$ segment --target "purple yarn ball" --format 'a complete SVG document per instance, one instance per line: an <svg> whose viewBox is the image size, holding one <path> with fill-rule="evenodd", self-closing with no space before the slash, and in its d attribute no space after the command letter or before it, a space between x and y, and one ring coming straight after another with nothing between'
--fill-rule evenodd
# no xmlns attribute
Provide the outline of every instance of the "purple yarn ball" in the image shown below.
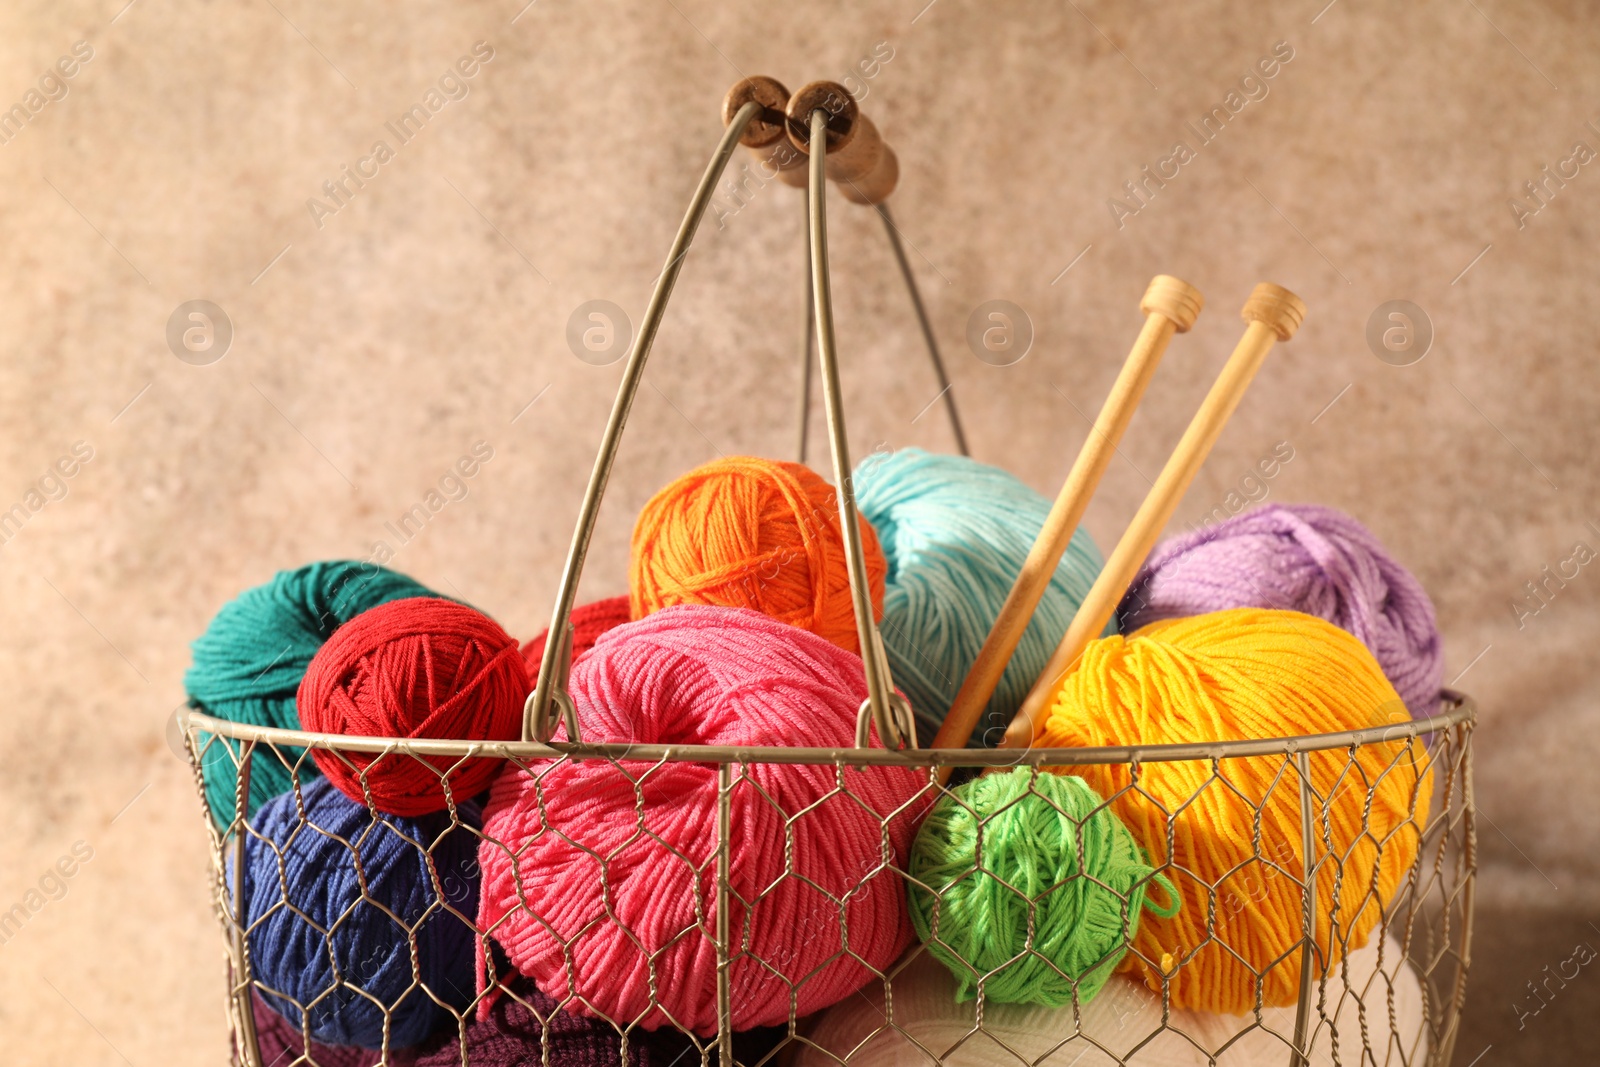
<svg viewBox="0 0 1600 1067"><path fill-rule="evenodd" d="M1120 604L1117 615L1124 634L1155 621L1241 607L1289 609L1320 617L1355 635L1371 650L1414 717L1427 717L1436 711L1444 661L1433 604L1417 579L1388 553L1376 537L1356 519L1334 509L1311 504L1263 505L1216 524L1162 542L1152 553Z"/></svg>

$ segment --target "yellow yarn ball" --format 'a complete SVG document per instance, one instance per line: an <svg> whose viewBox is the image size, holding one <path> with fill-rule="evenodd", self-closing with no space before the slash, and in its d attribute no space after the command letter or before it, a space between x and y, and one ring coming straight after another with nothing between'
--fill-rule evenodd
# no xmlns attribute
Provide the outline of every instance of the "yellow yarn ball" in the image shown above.
<svg viewBox="0 0 1600 1067"><path fill-rule="evenodd" d="M1297 996L1303 923L1300 781L1294 756L1269 756L1140 764L1136 778L1129 764L1062 768L1086 780L1103 797L1178 889L1184 904L1173 918L1145 917L1123 966L1157 991L1167 982L1173 1007L1240 1014L1265 1006L1292 1004ZM1379 726L1405 718L1404 706L1375 659L1358 639L1323 620L1292 611L1239 609L1154 623L1132 634L1095 640L1055 694L1037 743L1065 747L1175 744L1325 733ZM1362 945L1411 867L1427 822L1432 781L1422 744L1402 739L1308 755L1315 800L1316 945L1329 967Z"/></svg>

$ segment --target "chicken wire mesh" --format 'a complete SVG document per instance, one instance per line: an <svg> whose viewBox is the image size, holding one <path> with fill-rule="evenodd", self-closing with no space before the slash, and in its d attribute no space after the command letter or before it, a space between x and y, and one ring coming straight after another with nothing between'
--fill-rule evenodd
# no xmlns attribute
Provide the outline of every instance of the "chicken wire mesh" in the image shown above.
<svg viewBox="0 0 1600 1067"><path fill-rule="evenodd" d="M1475 845L1470 752L1475 712L1466 697L1450 693L1435 719L1320 737L1129 749L985 751L747 749L578 743L480 743L353 738L246 726L187 711L180 721L204 806L204 774L232 774L239 806L224 825L207 813L216 915L225 937L233 1056L248 1067L537 1063L720 1065L944 1064L1095 1065L1256 1064L1442 1065L1449 1062L1464 994L1471 924ZM1155 868L1204 906L1204 938L1165 960L1147 956L1123 919L1123 966L1164 975L1153 988L1125 974L1113 977L1093 1000L1074 991L1069 1005L1055 1009L993 1003L983 987L999 969L973 973L977 998L957 1005L948 975L915 940L891 966L876 966L852 949L851 912L864 888L888 879L898 893L927 890L908 870L899 822L916 820L956 786L940 784L939 767L955 766L958 775L1017 764L1029 769L1029 799L1050 800L1031 786L1041 774L1100 766L1127 775L1125 788L1104 798L1108 807L1142 790L1149 767L1175 761L1205 768L1205 785L1163 815L1170 835L1187 806L1214 789L1254 812L1256 830L1247 859L1212 880L1171 860ZM311 749L351 765L350 753L379 753L357 777L363 783L392 760L417 760L437 774L449 805L434 840L405 839L429 873L425 907L409 915L388 914L410 958L410 980L402 994L387 1000L333 946L353 908L314 932L327 943L330 979L310 997L270 986L250 942L263 923L317 890L279 858L262 908L245 847L285 850L242 816L252 765L272 760L293 780L292 833L328 834L302 800L316 774ZM451 868L438 860L438 839L468 832L477 857L531 862L534 849L556 842L588 856L599 906L580 918L541 913L522 892L508 914L486 925L460 905L481 864ZM921 786L907 803L877 818L882 844L874 863L824 879L796 859L795 841L830 803L857 803L858 776L886 766L914 768ZM527 774L542 820L529 840L498 840L467 814L478 801L453 795L452 779L468 757L505 758L507 774ZM861 989L835 1008L806 1016L801 1007L823 968L799 961L793 948L760 955L761 908L788 884L805 883L807 900L781 944L825 943L860 970ZM1175 1006L1170 989L1211 943L1251 970L1254 1007L1242 1015L1202 1014ZM589 995L606 979L584 971L587 946L608 933L624 937L646 962L648 995L628 1017L606 1014ZM689 764L716 775L716 820L689 850L668 840L672 807L653 794L660 777ZM473 988L431 988L419 963L419 930L429 921L459 924L486 964ZM1287 879L1306 913L1301 937L1267 965L1252 963L1245 944L1253 907ZM633 794L631 829L601 847L559 775L582 763L586 783ZM637 929L613 905L613 869L643 859L662 869L656 908L676 921ZM554 981L530 982L508 966L496 940L513 917L553 938L563 962ZM360 1058L313 1043L312 1023L358 1003L382 1014L384 1041ZM826 768L834 787L801 809L788 810L758 781L760 768L780 764ZM690 945L714 952L715 978L691 995L715 1006L715 1031L684 1026L681 964ZM1380 779L1404 765L1422 791L1396 826L1366 823ZM1387 900L1378 895L1371 863L1352 860L1357 842L1370 852L1394 846L1398 834L1415 840L1416 854ZM425 996L448 1016L427 1043L406 1049L393 1044L392 1017ZM755 833L785 856L782 872L767 885L751 885L731 846ZM1280 793L1297 805L1305 835L1300 840L1271 840L1259 830L1263 808ZM340 839L365 906L386 907L368 892L358 840ZM777 1024L736 1033L753 1001L781 1006ZM1365 814L1356 843L1337 830L1337 809L1356 802ZM484 1052L485 1025L522 1051L511 1061ZM1081 871L1027 899L1029 910L1088 874ZM389 832L368 796L363 832ZM1018 956L1041 958L1031 923ZM1377 776L1357 757L1386 753ZM1309 773L1312 760L1334 763L1335 774ZM1374 921L1365 937L1351 935L1363 913ZM1315 891L1333 886L1333 915ZM1407 739L1423 739L1421 765Z"/></svg>

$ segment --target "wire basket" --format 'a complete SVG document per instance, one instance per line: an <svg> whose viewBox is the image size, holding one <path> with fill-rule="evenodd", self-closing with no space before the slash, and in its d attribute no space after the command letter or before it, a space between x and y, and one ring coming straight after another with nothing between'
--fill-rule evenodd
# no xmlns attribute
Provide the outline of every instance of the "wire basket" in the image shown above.
<svg viewBox="0 0 1600 1067"><path fill-rule="evenodd" d="M654 830L665 813L646 800L651 780L684 763L716 770L716 829L691 853L671 852L690 877L684 899L660 902L684 920L663 944L650 944L607 908L580 931L561 931L522 900L522 916L555 931L566 961L564 980L533 987L494 965L494 935L463 911L425 841L409 841L430 873L434 898L408 928L414 985L404 996L428 996L456 1020L423 1053L389 1046L392 1004L373 996L360 973L341 973L331 942L343 917L326 929L334 979L318 998L363 999L383 1013L385 1045L360 1063L474 1065L470 1034L479 1007L510 1004L531 1036L522 1063L787 1065L927 1063L1057 1065L1299 1064L1444 1065L1450 1062L1466 990L1476 849L1470 750L1476 710L1468 697L1446 690L1435 716L1335 734L1184 745L1028 750L918 749L908 706L896 692L870 606L841 404L828 278L823 152L809 161L809 292L868 697L859 710L854 748L811 749L603 743L584 739L565 683L572 658L570 615L601 500L646 360L689 245L728 158L752 121L781 121L755 100L733 112L671 249L629 357L575 530L535 691L527 701L521 742L492 742L355 737L256 727L185 709L178 717L204 806L204 768L236 774L234 815L221 827L207 814L215 906L227 947L228 1000L234 1061L251 1067L350 1064L349 1056L316 1051L307 1022L297 1037L265 1051L258 1032L264 997L293 1001L255 973L247 911L246 846L279 849L246 821L252 771L268 760L287 771L301 818L295 833L329 833L306 816L303 790L314 775L311 751L340 759L360 781L392 761L413 761L437 774L448 802L448 832L471 833L480 847L518 855L523 844L495 840L463 816L453 777L468 758L496 757L529 774L541 812L562 770L583 762L588 775L612 775L634 794L637 831L623 847L667 847ZM911 768L920 784L912 802L878 817L882 855L839 893L816 888L817 905L798 920L800 935L836 940L849 955L851 896L871 880L890 879L898 892L924 889L891 845L891 826L950 793L948 768L1029 768L1030 784L1049 768L1117 767L1127 782L1106 804L1140 791L1152 764L1199 765L1209 786L1251 806L1257 826L1249 858L1213 882L1167 863L1164 873L1199 881L1207 903L1205 938L1232 953L1230 922L1268 881L1287 879L1299 891L1301 937L1289 952L1255 973L1255 1007L1243 1015L1199 1015L1174 1006L1168 982L1152 992L1128 979L1055 1010L991 1003L978 973L976 999L957 1006L927 948L916 944L887 968L865 967L865 986L818 1022L796 1010L811 975L752 952L751 912L786 879L806 879L790 855L779 881L753 892L738 889L733 857L736 811L765 806L764 830L779 848L816 813L819 803L787 811L758 782L760 768L783 764L824 768L834 784L826 799L855 800L861 776L876 768ZM1381 899L1336 840L1333 805L1364 793L1367 813L1379 782L1405 760L1417 778L1408 819L1382 833L1363 822L1363 836L1380 852L1395 833L1413 837L1417 853L1388 900ZM585 1000L573 943L607 922L649 954L649 1001L634 1018L612 1018ZM715 950L715 1030L676 1027L656 993L675 978L661 962L672 942L698 937ZM417 929L424 920L464 924L482 954L478 989L430 989L417 969ZM734 978L754 970L790 1004L789 1018L761 1031L735 1033L742 1011ZM1364 941L1320 911L1318 888L1331 882L1338 900L1378 913ZM1293 800L1302 830L1297 841L1270 840L1260 830L1263 807ZM585 1014L590 1059L563 1061L564 1021ZM1195 958L1149 960L1129 941L1126 917L1122 929L1130 958L1174 977ZM1272 1004L1263 990L1287 974L1297 994L1292 1004ZM582 830L545 819L544 830L581 849ZM615 854L593 854L603 896ZM820 140L829 115L812 110L810 133ZM279 862L280 893L287 899L294 874ZM924 332L940 380L944 374L924 318ZM920 319L922 305L909 270L903 271ZM895 229L882 203L876 205L892 243ZM319 1003L292 1002L304 1021ZM350 758L380 754L360 772ZM1169 836L1183 806L1165 813ZM813 333L801 348L808 367Z"/></svg>

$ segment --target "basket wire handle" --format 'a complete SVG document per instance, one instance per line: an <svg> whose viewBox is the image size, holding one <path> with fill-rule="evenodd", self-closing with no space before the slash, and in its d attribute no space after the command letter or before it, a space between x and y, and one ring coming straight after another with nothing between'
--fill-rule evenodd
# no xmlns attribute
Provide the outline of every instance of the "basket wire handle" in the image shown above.
<svg viewBox="0 0 1600 1067"><path fill-rule="evenodd" d="M805 256L804 285L799 352L797 423L797 462L803 464L807 462L808 437L810 418L811 375L814 333L813 294L809 234L802 243ZM809 200L802 200L803 218L809 218Z"/></svg>
<svg viewBox="0 0 1600 1067"><path fill-rule="evenodd" d="M946 368L914 274L905 253L900 233L893 219L886 201L880 201L873 205L882 220L887 238L907 290L910 301L921 332L940 391L937 399L942 399L950 429L960 455L970 456L969 448Z"/></svg>
<svg viewBox="0 0 1600 1067"><path fill-rule="evenodd" d="M916 747L909 704L893 690L891 673L873 613L862 539L851 475L852 469L844 417L833 320L827 244L825 150L828 112L819 106L809 116L810 169L808 195L808 225L815 326L842 537L844 544L854 613L865 672L868 695L858 718L856 747L867 748L869 715L885 748Z"/></svg>
<svg viewBox="0 0 1600 1067"><path fill-rule="evenodd" d="M920 328L940 390L935 400L942 399L953 438L960 456L970 456L970 451L946 369L914 275L904 252L903 244L886 203L880 202L873 206L882 221ZM810 413L810 379L813 333L811 269L808 242L804 287L804 311L800 339L797 457L802 464L806 462Z"/></svg>
<svg viewBox="0 0 1600 1067"><path fill-rule="evenodd" d="M942 400L957 450L963 456L971 455L944 362L918 286L905 253L901 236L887 205L887 198L898 185L899 168L896 156L845 86L829 81L812 82L793 95L779 82L765 75L744 78L730 89L722 105L726 122L745 101L756 100L766 109L761 120L753 123L741 140L761 164L788 185L809 186L809 164L800 162L809 152L808 123L811 111L819 107L829 110L830 123L840 122L847 130L833 129L827 140L832 143L825 167L827 177L838 184L840 194L852 202L873 207L880 218L911 303L940 390L934 401ZM810 407L810 376L813 330L811 273L808 242L800 348L800 393L798 399L797 461L806 463ZM803 165L808 172L797 180L794 176Z"/></svg>
<svg viewBox="0 0 1600 1067"><path fill-rule="evenodd" d="M560 667L563 659L570 661L571 633L570 616L600 507L628 417L642 379L648 356L682 265L720 177L746 127L763 108L753 100L742 105L727 127L698 185L654 287L641 326L631 348L584 497L564 568L535 689L525 704L522 740L547 742L553 733L553 714L559 711L565 722L569 742L580 741L576 715L566 689L567 672Z"/></svg>

